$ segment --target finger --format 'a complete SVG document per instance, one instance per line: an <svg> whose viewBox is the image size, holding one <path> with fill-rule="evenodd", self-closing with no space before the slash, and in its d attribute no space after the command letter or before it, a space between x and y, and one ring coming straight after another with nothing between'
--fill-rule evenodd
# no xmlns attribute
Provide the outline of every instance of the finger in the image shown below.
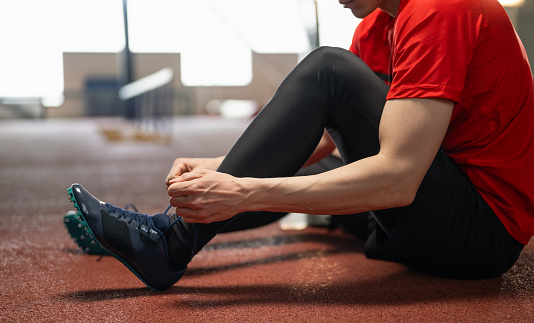
<svg viewBox="0 0 534 323"><path fill-rule="evenodd" d="M169 186L167 189L169 196L181 196L190 195L202 192L201 182L197 181L201 177L190 175L183 175L178 178L174 179L169 182Z"/></svg>
<svg viewBox="0 0 534 323"><path fill-rule="evenodd" d="M165 181L166 186L168 187L172 184L170 182L174 177L175 176L168 175Z"/></svg>
<svg viewBox="0 0 534 323"><path fill-rule="evenodd" d="M171 183L167 190L168 195L172 198L191 195L197 193L193 188L191 188L189 183L175 182Z"/></svg>
<svg viewBox="0 0 534 323"><path fill-rule="evenodd" d="M209 221L206 217L201 216L198 210L194 210L189 208L183 208L180 207L176 208L176 214L181 217L182 217L183 221L187 223L203 223L205 224L210 223L213 221Z"/></svg>
<svg viewBox="0 0 534 323"><path fill-rule="evenodd" d="M167 185L168 186L170 185L170 181L176 178L177 178L183 174L183 170L181 169L171 169L171 170L167 176L165 182Z"/></svg>
<svg viewBox="0 0 534 323"><path fill-rule="evenodd" d="M172 197L169 199L169 203L173 206L179 208L185 208L194 210L199 209L199 208L189 196L174 196L176 197Z"/></svg>
<svg viewBox="0 0 534 323"><path fill-rule="evenodd" d="M196 171L187 172L181 175L170 180L169 183L171 185L175 183L191 181L192 180L200 178L204 176L204 173L201 171L203 170L194 170Z"/></svg>
<svg viewBox="0 0 534 323"><path fill-rule="evenodd" d="M170 171L169 172L166 178L166 182L168 186L169 181L187 172L189 169L185 160L179 158L174 161Z"/></svg>

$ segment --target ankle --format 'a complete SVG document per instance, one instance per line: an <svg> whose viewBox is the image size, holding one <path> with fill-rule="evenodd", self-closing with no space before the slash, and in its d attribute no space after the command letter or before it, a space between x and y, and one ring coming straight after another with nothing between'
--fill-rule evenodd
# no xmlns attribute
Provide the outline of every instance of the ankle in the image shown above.
<svg viewBox="0 0 534 323"><path fill-rule="evenodd" d="M180 218L174 225L165 232L165 237L167 244L170 265L174 270L179 271L184 269L193 257L193 249L196 245L195 241L196 237L194 232L189 232L188 228ZM170 218L171 223L178 219L177 215L173 214Z"/></svg>
<svg viewBox="0 0 534 323"><path fill-rule="evenodd" d="M192 257L192 253L191 249L182 244L175 231L172 228L165 233L165 237L167 244L168 253L169 261L171 268L176 271L180 271L184 269L190 261Z"/></svg>

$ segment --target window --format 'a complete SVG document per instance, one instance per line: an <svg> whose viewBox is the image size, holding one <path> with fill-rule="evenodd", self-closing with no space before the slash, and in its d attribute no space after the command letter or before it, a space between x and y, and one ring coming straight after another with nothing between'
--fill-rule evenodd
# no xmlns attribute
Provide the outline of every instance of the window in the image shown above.
<svg viewBox="0 0 534 323"><path fill-rule="evenodd" d="M56 12L61 12L60 16L62 25L61 46L62 51L67 52L119 52L123 50L125 45L124 30L123 11L122 0L52 0L42 1L47 3L51 6L55 5Z"/></svg>
<svg viewBox="0 0 534 323"><path fill-rule="evenodd" d="M325 0L318 0L319 18L319 30L321 45L339 47L347 49L350 47L354 31L361 20L355 17L350 10L342 7L337 1Z"/></svg>
<svg viewBox="0 0 534 323"><path fill-rule="evenodd" d="M182 81L187 86L244 86L252 80L252 52L263 53L306 53L310 48L307 31L315 28L315 9L313 0L128 0L130 48L135 53L180 53ZM0 2L0 31L0 43L0 97L58 97L64 91L62 52L120 52L125 44L122 0L14 0ZM329 0L318 0L319 10L321 44L348 48L355 28L359 20L335 1Z"/></svg>
<svg viewBox="0 0 534 323"><path fill-rule="evenodd" d="M3 15L0 24L0 97L30 97L43 98L44 104L61 105L64 88L63 73L63 52L68 51L99 52L118 52L124 48L124 32L122 18L122 0L17 0L17 1L0 1L0 11Z"/></svg>
<svg viewBox="0 0 534 323"><path fill-rule="evenodd" d="M63 89L63 63L60 42L57 36L60 32L59 14L48 2L40 1L20 0L16 1L0 1L0 12L2 12L2 19L0 19L0 60L0 97L33 97L37 98L46 97L52 98L62 97Z"/></svg>

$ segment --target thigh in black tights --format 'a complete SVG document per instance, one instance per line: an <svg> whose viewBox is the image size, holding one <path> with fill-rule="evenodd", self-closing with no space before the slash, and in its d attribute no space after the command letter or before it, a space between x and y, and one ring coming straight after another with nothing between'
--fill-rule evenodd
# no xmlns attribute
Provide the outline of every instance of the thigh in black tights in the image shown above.
<svg viewBox="0 0 534 323"><path fill-rule="evenodd" d="M347 163L376 154L379 150L378 127L388 88L386 84L376 76L369 67L353 54L343 49L322 47L316 50L309 55L287 76L271 99L238 140L227 155L218 170L238 177L254 177L261 178L287 176L294 176L311 155L326 128L335 142L342 155L343 161ZM229 220L206 225L198 224L198 246L203 246L218 233L224 230L229 223L234 220L239 221L239 215ZM181 222L177 224L181 232L192 232L191 225ZM258 212L258 218L266 213Z"/></svg>

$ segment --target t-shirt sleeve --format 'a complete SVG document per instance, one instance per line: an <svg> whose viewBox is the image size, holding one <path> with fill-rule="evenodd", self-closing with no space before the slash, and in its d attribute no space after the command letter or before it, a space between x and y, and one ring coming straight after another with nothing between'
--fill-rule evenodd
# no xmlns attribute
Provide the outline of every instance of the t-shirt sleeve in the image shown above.
<svg viewBox="0 0 534 323"><path fill-rule="evenodd" d="M476 24L477 15L471 9L463 10L461 0L456 4L443 4L441 0L428 0L424 2L416 2L418 6L408 4L400 13L394 29L393 40L393 55L392 59L393 79L387 99L400 98L444 98L460 102L469 65L477 39Z"/></svg>

